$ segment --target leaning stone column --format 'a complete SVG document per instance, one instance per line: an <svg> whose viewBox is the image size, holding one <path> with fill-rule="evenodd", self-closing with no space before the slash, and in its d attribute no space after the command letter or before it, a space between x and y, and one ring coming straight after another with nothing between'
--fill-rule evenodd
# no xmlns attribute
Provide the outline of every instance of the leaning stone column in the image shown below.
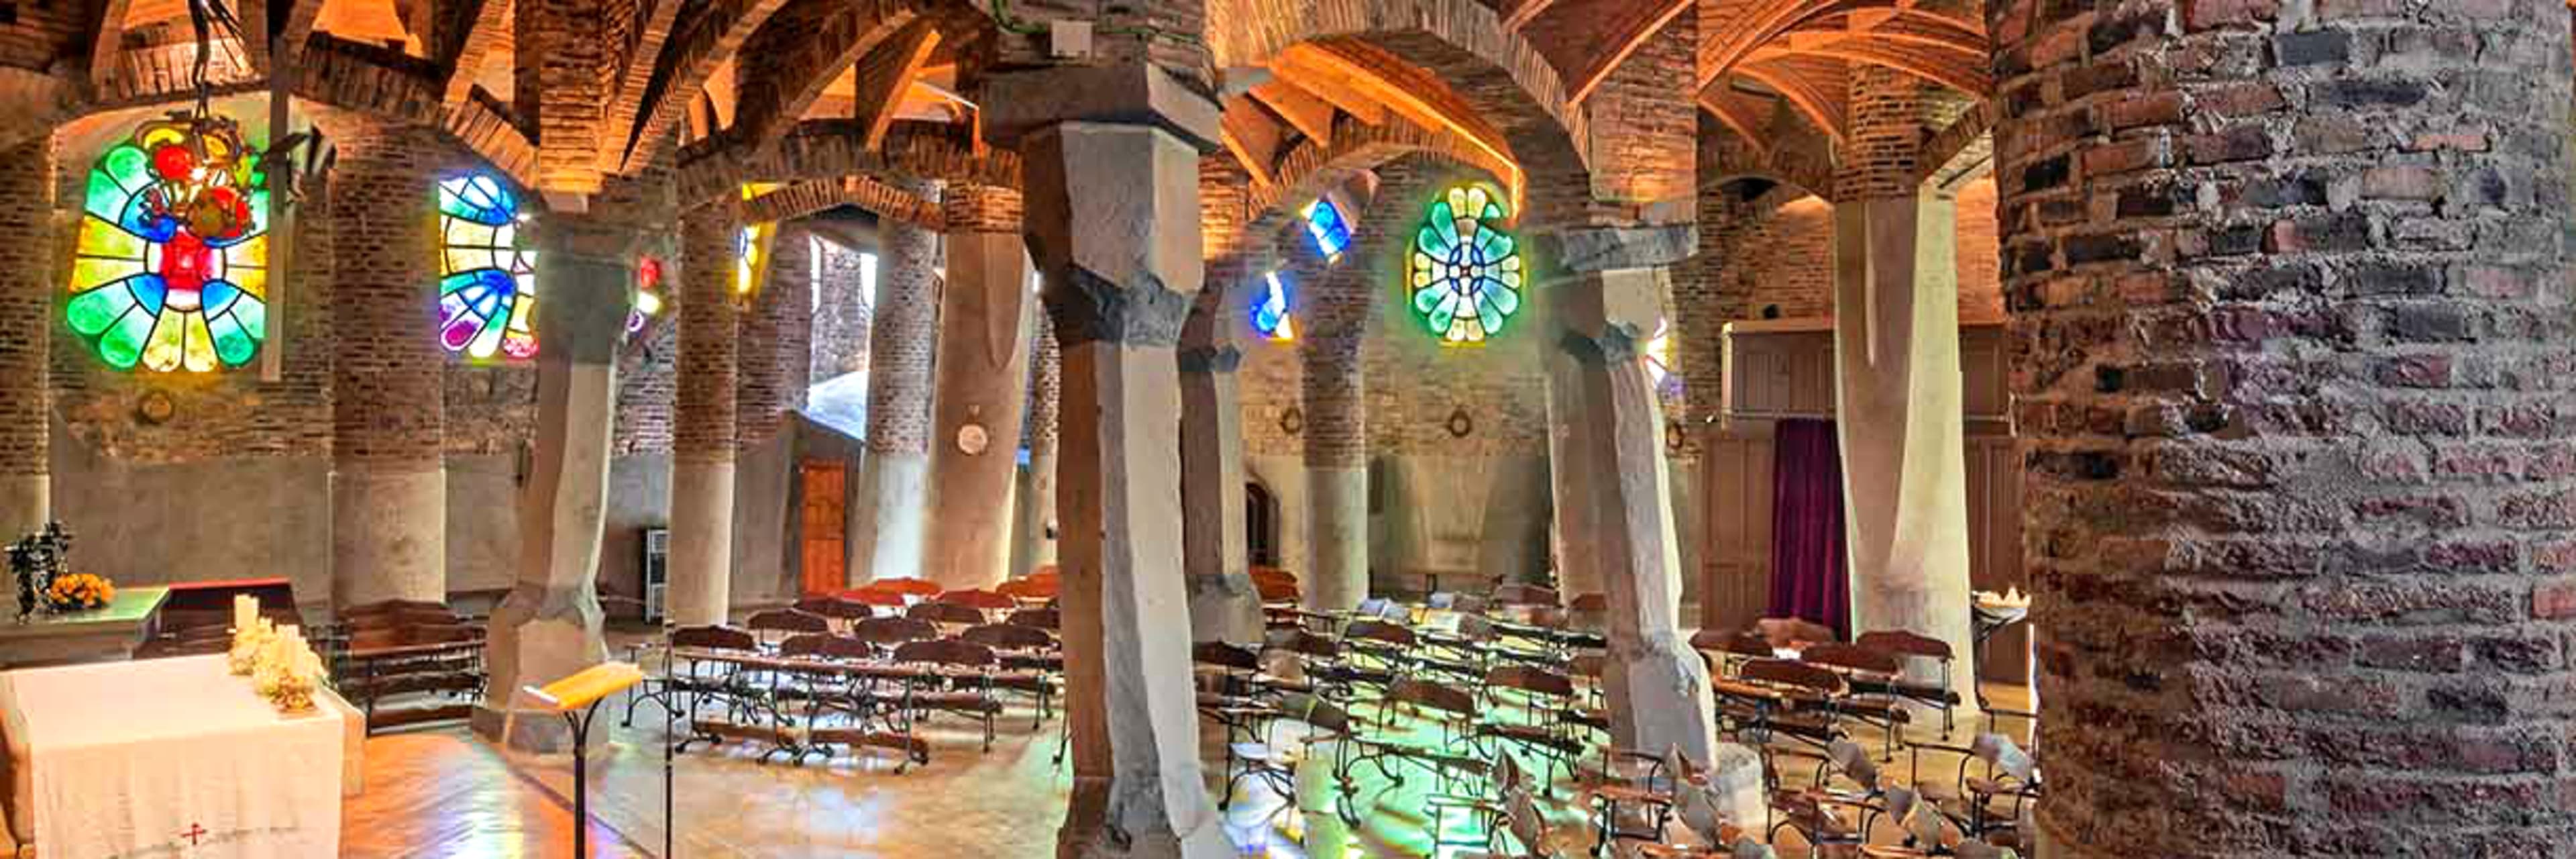
<svg viewBox="0 0 2576 859"><path fill-rule="evenodd" d="M1056 522L1056 498L1057 420L1060 383L1060 354L1051 317L1041 303L1032 314L1033 344L1024 434L1029 454L1025 489L1018 496L1017 522L1015 526L1013 576L1028 575L1057 562L1057 542L1050 532Z"/></svg>
<svg viewBox="0 0 2576 859"><path fill-rule="evenodd" d="M666 612L673 622L685 625L722 624L729 618L737 429L738 321L734 298L739 225L732 213L720 205L686 212L682 222L682 267L677 398L674 430L670 554Z"/></svg>
<svg viewBox="0 0 2576 859"><path fill-rule="evenodd" d="M986 103L1020 111L1087 110L1077 116L995 114L987 123L999 135L1023 134L1030 244L1046 273L1045 294L1063 347L1062 502L1063 629L1075 774L1071 807L1059 838L1059 857L1222 857L1234 855L1206 790L1200 759L1181 559L1180 457L1171 437L1181 417L1175 348L1187 309L1203 281L1197 198L1197 157L1218 138L1216 106L1157 66L1123 64L1022 73L997 79ZM1089 93L1089 100L1065 100L1066 92Z"/></svg>
<svg viewBox="0 0 2576 859"><path fill-rule="evenodd" d="M1551 448L1565 455L1550 464L1562 517L1567 507L1579 509L1582 531L1567 532L1562 544L1567 563L1595 573L1608 602L1605 686L1614 744L1655 753L1674 747L1705 766L1718 753L1706 667L1680 627L1682 583L1664 452L1664 422L1659 398L1636 349L1657 327L1668 266L1690 254L1696 234L1686 227L1580 230L1538 236L1544 257L1570 270L1567 281L1543 287L1562 353L1549 362L1551 417L1551 434L1567 438Z"/></svg>
<svg viewBox="0 0 2576 859"><path fill-rule="evenodd" d="M519 499L520 554L516 582L489 620L486 654L489 682L473 723L485 736L497 736L505 723L516 724L516 733L501 740L522 749L549 751L569 744L569 732L558 719L540 718L505 719L507 706L522 686L546 683L607 660L596 584L607 501L611 438L618 391L616 366L634 283L633 255L640 233L631 225L587 222L581 215L556 214L539 222L538 316L534 322L543 339L537 360L538 394L534 462ZM596 732L590 742L606 744L605 732Z"/></svg>
<svg viewBox="0 0 2576 859"><path fill-rule="evenodd" d="M434 177L423 168L433 132L387 123L355 123L337 138L339 158L332 182L336 270L330 303L334 348L332 521L333 601L340 608L392 599L445 602L444 356L435 328L438 251L433 227L421 212L434 195Z"/></svg>
<svg viewBox="0 0 2576 859"><path fill-rule="evenodd" d="M2267 856L2427 852L2557 855L2576 837L2567 689L2576 683L2564 644L2576 629L2576 469L2571 469L2569 238L2570 15L2563 0L2400 3L2197 3L2149 6L2001 0L1988 4L1999 55L1997 154L2005 289L2011 303L2027 565L2033 583L2047 796L2038 809L2039 857Z"/></svg>
<svg viewBox="0 0 2576 859"><path fill-rule="evenodd" d="M1260 642L1263 628L1258 594L1249 576L1244 462L1237 374L1243 355L1236 342L1246 323L1237 300L1246 270L1238 245L1245 213L1242 192L1249 180L1227 155L1203 158L1200 174L1203 251L1208 252L1207 278L1182 329L1179 363L1183 416L1181 434L1184 561L1194 641Z"/></svg>
<svg viewBox="0 0 2576 859"><path fill-rule="evenodd" d="M1962 705L1974 708L1974 681L1963 660L1973 650L1964 439L1964 389L1959 353L1954 202L1923 193L1916 175L1919 131L1925 120L1921 81L1890 70L1866 67L1854 73L1851 135L1836 182L1834 217L1837 420L1843 464L1853 634L1901 629L1944 640L1963 661L1950 677ZM1908 672L1915 682L1938 683L1939 669L1916 659Z"/></svg>
<svg viewBox="0 0 2576 859"><path fill-rule="evenodd" d="M931 515L926 546L928 578L950 589L994 587L1010 575L1017 449L1025 401L1031 308L1033 304L1025 243L1021 233L1021 200L1018 192L986 186L951 186L942 202L948 217L948 281L941 298L934 406L936 429L931 436Z"/></svg>
<svg viewBox="0 0 2576 859"><path fill-rule="evenodd" d="M49 133L0 154L0 234L17 237L0 246L0 545L37 530L50 518L49 438L51 425L49 343L56 323L51 297L58 287L48 275L61 269L54 261L55 137Z"/></svg>
<svg viewBox="0 0 2576 859"><path fill-rule="evenodd" d="M893 219L880 220L881 253L877 297L871 322L866 450L853 503L849 574L854 585L878 579L922 576L929 505L929 449L932 426L931 403L939 301L938 233ZM933 200L941 196L938 182L898 183L908 191Z"/></svg>

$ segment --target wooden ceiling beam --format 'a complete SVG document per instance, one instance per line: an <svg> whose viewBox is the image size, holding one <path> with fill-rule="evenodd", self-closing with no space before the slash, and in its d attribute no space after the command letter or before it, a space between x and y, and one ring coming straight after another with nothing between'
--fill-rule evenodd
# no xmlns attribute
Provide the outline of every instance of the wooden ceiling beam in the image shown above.
<svg viewBox="0 0 2576 859"><path fill-rule="evenodd" d="M1386 118L1386 106L1352 87L1336 70L1303 61L1301 51L1287 51L1272 60L1271 67L1278 78L1329 103L1335 108L1370 126L1382 125Z"/></svg>
<svg viewBox="0 0 2576 859"><path fill-rule="evenodd" d="M624 132L633 127L637 115L642 109L656 69L658 58L672 35L683 0L640 0L643 6L639 28L623 59L624 66L615 84L602 134L600 155L604 163L619 163L627 142ZM489 3L509 0L484 0Z"/></svg>
<svg viewBox="0 0 2576 859"><path fill-rule="evenodd" d="M1293 83L1283 80L1274 80L1253 87L1248 94L1265 105L1308 138L1323 143L1329 143L1336 109L1331 103Z"/></svg>
<svg viewBox="0 0 2576 859"><path fill-rule="evenodd" d="M901 111L902 100L915 78L942 40L933 20L925 18L913 21L860 61L856 80L855 109L861 128L863 148L870 151L880 150L892 123Z"/></svg>
<svg viewBox="0 0 2576 859"><path fill-rule="evenodd" d="M455 53L446 64L448 75L443 88L444 104L451 109L464 103L473 89L485 63L493 60L509 37L513 11L513 0L456 0L476 4L466 35L455 45ZM626 127L622 124L608 126L612 130ZM646 73L649 77L651 64L647 62Z"/></svg>
<svg viewBox="0 0 2576 859"><path fill-rule="evenodd" d="M1229 101L1221 117L1221 136L1223 145L1245 168L1255 183L1265 187L1273 183L1276 177L1275 163L1285 136L1279 125L1271 120L1265 109L1250 100L1237 98Z"/></svg>
<svg viewBox="0 0 2576 859"><path fill-rule="evenodd" d="M651 160L675 124L682 121L691 104L716 68L732 58L743 43L778 10L785 0L712 0L678 30L680 37L657 63L653 84L648 89L644 111L628 138L621 171L631 172Z"/></svg>
<svg viewBox="0 0 2576 859"><path fill-rule="evenodd" d="M744 58L762 58L744 67L757 78L743 81L734 124L738 136L756 149L770 146L796 124L839 76L887 44L928 33L925 49L935 49L939 41L935 29L915 25L924 21L909 0L834 0L821 5L822 17L817 22L814 8L791 9L776 18L744 49ZM899 101L903 90L893 93Z"/></svg>

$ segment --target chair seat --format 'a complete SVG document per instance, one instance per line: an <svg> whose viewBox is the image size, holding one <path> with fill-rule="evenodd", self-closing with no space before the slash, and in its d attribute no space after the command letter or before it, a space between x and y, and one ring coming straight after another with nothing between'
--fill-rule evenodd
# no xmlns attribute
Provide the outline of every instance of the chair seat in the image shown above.
<svg viewBox="0 0 2576 859"><path fill-rule="evenodd" d="M980 712L998 712L1002 707L1001 703L979 693L967 692L927 692L914 694L910 699L915 706L954 710L966 710Z"/></svg>

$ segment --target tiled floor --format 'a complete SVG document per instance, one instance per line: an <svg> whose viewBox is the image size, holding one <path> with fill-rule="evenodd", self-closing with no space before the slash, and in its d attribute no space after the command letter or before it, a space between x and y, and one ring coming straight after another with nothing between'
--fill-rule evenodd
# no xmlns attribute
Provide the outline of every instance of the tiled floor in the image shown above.
<svg viewBox="0 0 2576 859"><path fill-rule="evenodd" d="M634 729L615 729L610 745L591 759L592 855L604 857L1051 857L1070 786L1069 768L1054 765L1055 723L1034 730L1025 706L1016 706L992 752L980 753L980 730L956 719L933 720L933 762L896 775L892 757L848 758L799 766L760 761L751 745L697 747L677 759L675 851L665 854L660 714L647 706ZM571 758L505 753L458 728L373 737L367 747L368 790L344 807L344 857L567 857L571 855ZM1436 787L1420 770L1404 771L1400 787L1363 765L1351 790L1361 825L1347 836L1350 857L1431 856L1422 799ZM1335 814L1271 814L1286 800L1256 782L1239 794L1228 813L1230 836L1252 856L1307 857L1303 846L1346 837ZM1338 789L1329 779L1309 779L1300 785L1298 808L1331 809ZM1950 779L1956 760L1927 754L1921 767L1935 778ZM1218 730L1203 730L1203 752L1213 774L1221 761ZM1301 727L1288 722L1272 735L1277 746L1297 746ZM1462 840L1476 839L1474 825L1453 816L1447 833ZM1782 855L1804 855L1792 839ZM1563 822L1582 825L1570 809Z"/></svg>

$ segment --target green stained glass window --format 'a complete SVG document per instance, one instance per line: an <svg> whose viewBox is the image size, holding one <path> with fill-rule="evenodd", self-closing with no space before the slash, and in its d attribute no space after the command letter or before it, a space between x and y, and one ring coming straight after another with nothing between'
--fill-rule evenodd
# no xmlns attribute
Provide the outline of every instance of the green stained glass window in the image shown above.
<svg viewBox="0 0 2576 859"><path fill-rule="evenodd" d="M1412 244L1406 287L1414 314L1428 332L1447 345L1479 344L1499 334L1520 307L1525 276L1523 259L1513 236L1501 229L1509 216L1499 195L1485 186L1472 184L1453 187L1434 201Z"/></svg>
<svg viewBox="0 0 2576 859"><path fill-rule="evenodd" d="M229 151L229 140L195 139L172 123L149 123L99 156L88 176L65 320L110 365L119 369L204 372L248 364L266 339L265 299L268 283L267 190L252 153Z"/></svg>
<svg viewBox="0 0 2576 859"><path fill-rule="evenodd" d="M476 174L439 181L437 193L441 235L440 336L444 348L476 360L490 360L501 354L513 359L528 359L537 354L538 344L533 328L536 254L523 246L520 200L512 190L490 175Z"/></svg>

